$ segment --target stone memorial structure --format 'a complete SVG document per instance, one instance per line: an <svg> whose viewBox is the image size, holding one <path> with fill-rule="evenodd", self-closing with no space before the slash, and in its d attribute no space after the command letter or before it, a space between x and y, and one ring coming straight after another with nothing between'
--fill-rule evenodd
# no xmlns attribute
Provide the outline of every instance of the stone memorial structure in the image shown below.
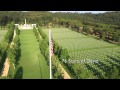
<svg viewBox="0 0 120 90"><path fill-rule="evenodd" d="M27 24L26 22L26 18L25 21L24 25L20 24L15 24L16 27L17 25L19 29L33 29L34 26L36 29L36 24Z"/></svg>

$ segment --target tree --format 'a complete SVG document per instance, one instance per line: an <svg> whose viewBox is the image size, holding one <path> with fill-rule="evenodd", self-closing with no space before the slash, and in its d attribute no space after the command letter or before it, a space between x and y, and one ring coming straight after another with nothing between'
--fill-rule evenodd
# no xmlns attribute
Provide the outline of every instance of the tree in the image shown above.
<svg viewBox="0 0 120 90"><path fill-rule="evenodd" d="M82 73L82 69L79 65L78 67L74 69L74 71L76 75L76 76L78 79L81 78L80 75Z"/></svg>
<svg viewBox="0 0 120 90"><path fill-rule="evenodd" d="M16 52L14 48L9 48L8 51L8 58L9 58L11 63L15 63L15 54Z"/></svg>
<svg viewBox="0 0 120 90"><path fill-rule="evenodd" d="M90 28L88 27L87 26L86 31L86 32L88 36L90 32Z"/></svg>
<svg viewBox="0 0 120 90"><path fill-rule="evenodd" d="M46 36L44 40L49 44L49 38Z"/></svg>
<svg viewBox="0 0 120 90"><path fill-rule="evenodd" d="M44 40L45 39L41 39L39 42L39 48L41 49L42 44Z"/></svg>
<svg viewBox="0 0 120 90"><path fill-rule="evenodd" d="M78 72L81 74L77 77L80 77L82 79L88 79L89 75L90 74L85 71L80 71L82 72Z"/></svg>
<svg viewBox="0 0 120 90"><path fill-rule="evenodd" d="M58 42L54 42L53 49L54 47L53 51L54 49L54 54L57 55L58 55L59 46Z"/></svg>
<svg viewBox="0 0 120 90"><path fill-rule="evenodd" d="M68 60L69 59L69 55L67 49L65 48L66 49L62 49L60 56L61 61L63 59Z"/></svg>
<svg viewBox="0 0 120 90"><path fill-rule="evenodd" d="M10 77L8 78L12 79L14 78L15 70L13 64L14 63L10 63L9 71L8 72L8 76L6 77Z"/></svg>
<svg viewBox="0 0 120 90"><path fill-rule="evenodd" d="M55 26L58 26L59 20L59 18L57 17L53 17L53 21Z"/></svg>
<svg viewBox="0 0 120 90"><path fill-rule="evenodd" d="M58 58L54 55L52 57L52 68L53 78L58 79L63 79L62 71L60 67L59 66Z"/></svg>
<svg viewBox="0 0 120 90"><path fill-rule="evenodd" d="M86 33L88 35L90 32L90 28L89 27L84 25L83 28L83 30L82 31Z"/></svg>
<svg viewBox="0 0 120 90"><path fill-rule="evenodd" d="M16 70L15 74L14 75L14 79L22 79L23 77L23 69L20 65Z"/></svg>
<svg viewBox="0 0 120 90"><path fill-rule="evenodd" d="M44 55L49 65L49 48L47 48L45 52L45 55Z"/></svg>
<svg viewBox="0 0 120 90"><path fill-rule="evenodd" d="M117 42L120 42L120 33L118 32L114 32L113 35L113 40Z"/></svg>
<svg viewBox="0 0 120 90"><path fill-rule="evenodd" d="M20 45L20 39L18 34L16 34L16 38L15 36L13 43L14 41L14 44L12 48L14 48L16 53L15 54L15 61L16 65L19 59L21 54Z"/></svg>
<svg viewBox="0 0 120 90"><path fill-rule="evenodd" d="M33 26L33 31L36 37L37 41L41 41L40 40L39 34L36 28L34 27Z"/></svg>
<svg viewBox="0 0 120 90"><path fill-rule="evenodd" d="M0 17L0 21L1 29L3 25L4 26L7 24L8 20L8 16L4 15L5 16Z"/></svg>
<svg viewBox="0 0 120 90"><path fill-rule="evenodd" d="M16 27L16 34L20 35L18 34L20 34L20 31L17 25Z"/></svg>
<svg viewBox="0 0 120 90"><path fill-rule="evenodd" d="M46 41L44 40L40 48L41 50L41 52L44 56L45 54L45 52L48 47L48 45Z"/></svg>
<svg viewBox="0 0 120 90"><path fill-rule="evenodd" d="M105 40L106 34L106 32L104 30L102 33L102 39Z"/></svg>
<svg viewBox="0 0 120 90"><path fill-rule="evenodd" d="M58 48L58 52L57 53L59 59L61 56L62 50L62 46L59 46Z"/></svg>

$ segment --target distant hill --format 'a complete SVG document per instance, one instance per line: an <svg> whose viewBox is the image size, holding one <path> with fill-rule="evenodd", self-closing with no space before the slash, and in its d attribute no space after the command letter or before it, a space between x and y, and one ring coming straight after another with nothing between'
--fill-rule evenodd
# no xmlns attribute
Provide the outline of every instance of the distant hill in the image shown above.
<svg viewBox="0 0 120 90"><path fill-rule="evenodd" d="M103 23L112 24L120 25L120 12L119 11L115 11L113 12L108 12L100 14L83 14L83 16L89 17L94 19L95 21Z"/></svg>
<svg viewBox="0 0 120 90"><path fill-rule="evenodd" d="M81 22L85 21L96 22L109 24L120 25L120 13L119 11L109 12L96 14L88 13L83 14L75 13L53 13L46 11L27 11L29 12L15 11L16 12L12 11L13 12L9 11L0 11L0 26L3 25L3 26L12 21L14 21L16 23L24 23L24 19L27 19L27 22L31 23L35 22L39 24L41 23L45 23L49 22L54 21L55 17L56 19L57 17L58 21L63 20L67 21L72 20L80 21Z"/></svg>

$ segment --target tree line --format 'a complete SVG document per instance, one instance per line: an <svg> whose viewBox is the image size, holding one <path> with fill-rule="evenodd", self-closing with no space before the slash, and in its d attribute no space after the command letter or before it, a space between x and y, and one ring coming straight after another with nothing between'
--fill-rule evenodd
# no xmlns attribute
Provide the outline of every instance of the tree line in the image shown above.
<svg viewBox="0 0 120 90"><path fill-rule="evenodd" d="M5 36L1 42L0 45L0 73L2 69L7 55L7 51L11 41L12 41L14 30L14 24L12 21L12 23L7 25L8 30L6 34L5 35Z"/></svg>
<svg viewBox="0 0 120 90"><path fill-rule="evenodd" d="M9 67L8 77L10 78L14 78L14 76L16 72L16 70L15 72L17 65L18 67L18 62L21 55L20 42L20 38L19 37L20 31L18 27L15 28L16 35L13 41L14 44L13 44L11 48L8 48L7 55L9 59L10 63L10 69Z"/></svg>
<svg viewBox="0 0 120 90"><path fill-rule="evenodd" d="M53 78L58 78L56 79L60 78L59 79L61 78L62 80L63 76L61 70L61 68L59 66L59 62L58 62L60 57L61 58L67 59L68 57L68 53L66 54L65 55L66 49L61 49L63 48L58 46L60 45L56 44L56 43L53 39L53 46L55 46L53 48L54 52L53 50L54 54L52 57L52 64ZM44 56L46 60L48 65L49 65L49 40L48 36L44 33L40 27L39 26L38 31L37 33L37 29L34 28L33 30L35 34L37 39L39 42L39 47L41 52ZM41 39L37 37L40 37L41 36ZM40 36L39 35L40 33Z"/></svg>
<svg viewBox="0 0 120 90"><path fill-rule="evenodd" d="M101 14L97 14L87 13L83 14L77 13L53 13L46 11L32 11L24 12L18 11L14 12L8 11L1 11L0 14L0 24L1 28L6 26L9 23L13 21L16 23L23 24L24 24L24 19L27 19L27 23L37 23L37 26L44 27L48 27L48 25L51 21L53 27L66 27L78 32L88 35L95 35L97 38L102 39L106 41L109 41L120 42L119 35L120 37L120 16L119 18L120 13L119 11L113 12L108 12Z"/></svg>
<svg viewBox="0 0 120 90"><path fill-rule="evenodd" d="M3 42L2 40L0 47L1 45L0 56L1 57L0 60L1 61L0 64L1 68L0 69L2 70L6 57L8 57L10 64L9 62L10 65L8 73L8 76L3 78L9 78L10 79L14 78L15 71L16 69L15 68L17 67L19 58L20 58L20 53L21 55L20 51L21 53L20 46L20 41L19 37L20 31L18 27L15 28L13 21L9 26L8 24L8 31L5 36L3 40ZM14 41L13 38L14 30L16 31L16 37L15 35ZM12 46L10 48L10 44L12 41L13 40L13 42Z"/></svg>
<svg viewBox="0 0 120 90"><path fill-rule="evenodd" d="M74 69L73 71L73 67L69 64L68 63L64 63L62 62L63 58L65 60L69 60L69 56L70 57L67 49L65 48L64 48L57 43L59 42L57 42L52 38L53 45L53 49L54 55L52 57L52 62L53 66L52 64L53 75L54 77L52 78L63 78L63 73L61 73L61 70L59 66L59 63L62 63L62 65L64 65L72 75L73 76L75 76L76 75ZM49 40L47 35L43 32L41 28L39 26L38 30L42 38L43 39L39 39L39 47L41 52L44 56L47 61L47 62L49 66L49 41L47 40ZM37 31L34 27L34 33L37 33ZM37 37L40 35L36 34L34 35L38 35L35 37L38 39Z"/></svg>

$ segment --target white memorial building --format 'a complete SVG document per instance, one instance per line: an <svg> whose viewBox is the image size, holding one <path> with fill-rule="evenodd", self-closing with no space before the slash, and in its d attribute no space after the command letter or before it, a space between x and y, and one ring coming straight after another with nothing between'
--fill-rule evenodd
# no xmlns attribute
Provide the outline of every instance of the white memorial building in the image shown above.
<svg viewBox="0 0 120 90"><path fill-rule="evenodd" d="M25 24L21 25L23 24L15 24L16 27L17 25L19 29L33 29L34 26L36 29L36 24L27 24L26 22L26 18L25 20Z"/></svg>

